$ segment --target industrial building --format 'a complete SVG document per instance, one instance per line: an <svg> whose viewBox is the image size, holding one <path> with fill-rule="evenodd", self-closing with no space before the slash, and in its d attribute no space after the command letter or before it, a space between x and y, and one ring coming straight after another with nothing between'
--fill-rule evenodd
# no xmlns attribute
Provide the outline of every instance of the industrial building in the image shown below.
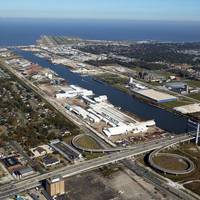
<svg viewBox="0 0 200 200"><path fill-rule="evenodd" d="M116 135L125 134L131 132L135 133L146 132L150 126L155 126L155 121L153 120L145 122L139 122L131 117L125 114L119 110L114 107L113 105L106 102L100 102L102 103L90 104L90 109L87 110L92 113L107 124L108 124L112 127L108 128L104 128L103 131L108 137Z"/></svg>
<svg viewBox="0 0 200 200"><path fill-rule="evenodd" d="M144 89L146 90L142 90L134 91L138 94L148 99L149 99L154 102L159 103L164 103L172 101L176 101L177 99L177 97L171 95L166 93L161 92L151 89Z"/></svg>
<svg viewBox="0 0 200 200"><path fill-rule="evenodd" d="M87 103L88 107L89 108L85 109L79 106L75 106L67 105L66 108L70 111L74 113L82 118L87 121L89 121L93 123L98 123L102 121L111 127L103 129L103 133L107 135L109 137L113 135L126 134L130 132L135 133L143 132L141 133L143 133L147 131L150 126L155 126L155 121L139 122L133 118L125 114L118 109L117 109L111 104L107 102L107 96L103 95L102 96L96 97L92 99L88 97L83 96L82 99Z"/></svg>
<svg viewBox="0 0 200 200"><path fill-rule="evenodd" d="M93 114L87 111L79 106L67 106L67 109L84 119L87 119L93 123L97 123L100 122L100 118Z"/></svg>
<svg viewBox="0 0 200 200"><path fill-rule="evenodd" d="M102 131L108 136L106 137L108 137L124 134L128 134L129 132L133 132L134 134L139 133L143 133L147 132L148 128L152 126L155 126L156 125L154 120L149 120L151 121L141 122L140 122L133 124L132 123L127 125L128 124L122 124L122 125L110 128L107 128Z"/></svg>
<svg viewBox="0 0 200 200"><path fill-rule="evenodd" d="M85 89L82 88L74 85L69 85L71 86L67 89L65 89L56 94L56 97L57 99L62 98L71 98L79 96L92 96L94 95L93 91Z"/></svg>
<svg viewBox="0 0 200 200"><path fill-rule="evenodd" d="M58 159L51 156L52 157L49 156L44 157L42 160L42 165L43 163L44 167L48 168L46 167L50 167L60 164L60 160L58 160Z"/></svg>
<svg viewBox="0 0 200 200"><path fill-rule="evenodd" d="M188 93L188 85L186 83L178 82L169 82L171 83L166 83L165 87L172 91L176 92L181 93L185 92Z"/></svg>
<svg viewBox="0 0 200 200"><path fill-rule="evenodd" d="M18 159L14 156L9 156L11 157L7 157L3 159L2 160L4 164L7 168L9 171L13 171L18 168L22 167L22 166Z"/></svg>
<svg viewBox="0 0 200 200"><path fill-rule="evenodd" d="M113 105L106 102L100 102L102 103L97 103L93 105L91 103L90 107L97 116L101 117L102 120L112 126L117 126L123 123L125 124L128 123L134 123L137 121L132 118L126 115L114 107Z"/></svg>
<svg viewBox="0 0 200 200"><path fill-rule="evenodd" d="M100 95L102 96L96 97L95 96L94 100L99 103L107 101L107 99L108 99L106 95Z"/></svg>
<svg viewBox="0 0 200 200"><path fill-rule="evenodd" d="M13 176L20 179L22 178L26 178L25 177L33 175L35 173L33 169L30 167L24 167L17 169L13 172Z"/></svg>
<svg viewBox="0 0 200 200"><path fill-rule="evenodd" d="M64 180L60 177L56 177L48 179L47 178L46 185L46 190L48 194L52 197L55 197L61 195L65 193L65 184Z"/></svg>
<svg viewBox="0 0 200 200"><path fill-rule="evenodd" d="M83 157L81 153L71 146L65 143L60 141L61 140L54 140L50 142L50 146L56 151L58 152L65 158L69 161L71 162L75 162L83 159Z"/></svg>
<svg viewBox="0 0 200 200"><path fill-rule="evenodd" d="M175 110L182 113L183 114L187 114L200 112L200 104L194 103L196 104L191 104L182 106L176 107L173 109Z"/></svg>
<svg viewBox="0 0 200 200"><path fill-rule="evenodd" d="M130 86L135 90L140 90L147 89L147 87L137 82L131 77L130 76L129 82L129 86Z"/></svg>

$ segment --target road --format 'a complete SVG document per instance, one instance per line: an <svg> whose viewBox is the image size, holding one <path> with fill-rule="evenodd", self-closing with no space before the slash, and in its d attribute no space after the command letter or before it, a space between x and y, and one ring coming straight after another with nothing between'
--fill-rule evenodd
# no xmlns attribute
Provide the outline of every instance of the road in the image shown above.
<svg viewBox="0 0 200 200"><path fill-rule="evenodd" d="M3 67L11 73L19 80L25 84L26 86L32 90L47 102L58 112L60 113L69 120L79 127L81 127L86 133L91 134L98 139L103 147L108 147L108 145L113 147L117 146L113 143L107 138L98 132L88 124L86 122L79 118L77 116L66 109L53 98L49 97L48 95L35 85L29 80L19 73L14 69L5 63L2 63L2 67Z"/></svg>
<svg viewBox="0 0 200 200"><path fill-rule="evenodd" d="M156 173L146 168L140 164L135 161L125 159L123 162L124 165L135 173L139 176L146 180L148 182L152 184L161 191L165 194L170 197L171 200L181 200L179 199L188 200L194 200L199 199L197 196L190 193L189 194L186 192L169 184L168 183L165 179Z"/></svg>
<svg viewBox="0 0 200 200"><path fill-rule="evenodd" d="M23 180L16 183L13 183L0 187L0 199L6 199L7 197L15 195L40 185L40 181L41 181L54 176L59 175L63 176L64 178L68 177L91 170L95 169L99 167L125 159L137 155L145 153L152 150L173 144L177 144L181 141L186 141L191 139L191 136L177 136L172 139L166 139L166 141L155 141L148 144L137 145L137 148L133 148L128 150L107 155L100 158L82 162L78 164L67 166L48 173L43 174L32 177L26 180ZM20 80L26 84L30 88L50 104L58 111L67 118L73 122L78 126L81 127L90 134L91 134L99 140L99 137L102 145L105 148L109 146L105 142L114 147L114 145L106 138L100 134L95 130L70 112L65 109L53 99L49 98L50 97L38 88L31 82L15 71L15 70L8 66L4 66L8 70Z"/></svg>
<svg viewBox="0 0 200 200"><path fill-rule="evenodd" d="M166 92L170 94L175 96L184 98L188 100L189 101L191 101L195 103L200 103L200 100L195 99L191 97L187 96L183 94L178 93L167 89L166 87L166 90L163 86L163 88L159 86L155 86L151 84L144 82L134 79L134 81L147 87L151 89L152 89L162 92Z"/></svg>
<svg viewBox="0 0 200 200"><path fill-rule="evenodd" d="M175 138L164 141L159 143L155 142L152 142L148 144L142 144L135 149L115 153L91 160L81 162L77 164L71 165L55 170L51 172L39 175L29 178L30 179L20 181L16 183L4 185L5 186L0 187L0 198L1 200L5 199L10 196L14 195L32 188L39 184L39 182L49 178L52 177L60 175L64 178L66 178L72 176L91 170L98 168L102 166L117 162L127 158L141 154L143 154L155 149L164 147L165 146L175 145L181 141L187 141L191 139L193 137L184 135L182 135L180 136L176 136Z"/></svg>

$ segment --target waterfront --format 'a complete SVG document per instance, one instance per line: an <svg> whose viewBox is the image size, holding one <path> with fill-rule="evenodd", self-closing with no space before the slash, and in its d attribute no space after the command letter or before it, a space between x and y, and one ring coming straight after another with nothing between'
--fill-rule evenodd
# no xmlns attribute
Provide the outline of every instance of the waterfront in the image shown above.
<svg viewBox="0 0 200 200"><path fill-rule="evenodd" d="M124 20L97 20L53 19L6 19L1 18L0 21L1 34L0 41L0 46L27 45L34 44L37 39L42 35L63 35L71 37L79 37L84 39L113 40L129 40L133 41L150 40L160 41L165 42L169 41L176 42L185 42L200 41L200 28L198 22L182 22L158 21Z"/></svg>
<svg viewBox="0 0 200 200"><path fill-rule="evenodd" d="M187 118L175 114L161 109L148 104L141 101L136 98L122 92L106 84L103 84L94 80L90 76L83 77L79 74L71 72L67 67L60 65L56 65L52 64L48 61L42 58L36 57L33 53L29 52L25 52L18 49L17 48L16 53L20 55L26 59L34 63L37 63L42 66L54 70L57 74L63 78L70 84L78 85L87 89L93 90L96 95L107 95L110 102L116 106L121 107L123 110L131 112L136 115L145 120L152 119L156 121L158 127L159 127L170 132L181 133L185 132L187 129Z"/></svg>

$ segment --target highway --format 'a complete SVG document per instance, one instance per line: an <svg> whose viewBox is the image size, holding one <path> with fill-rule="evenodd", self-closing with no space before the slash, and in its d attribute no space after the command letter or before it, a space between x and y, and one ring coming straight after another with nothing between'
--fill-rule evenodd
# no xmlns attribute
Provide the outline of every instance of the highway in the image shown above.
<svg viewBox="0 0 200 200"><path fill-rule="evenodd" d="M78 140L82 138L83 137L88 136L92 138L94 140L101 146L101 143L98 138L94 137L93 135L87 134L82 134L75 136L72 140L72 145L77 149L84 152L97 153L108 153L120 151L131 150L141 146L141 144L135 144L133 146L119 147L105 147L96 149L86 148L78 144ZM160 143L171 139L171 136L167 136L167 137L156 139L155 138L152 142L156 143ZM142 143L143 144L149 144L149 141ZM192 133L189 134L192 135Z"/></svg>
<svg viewBox="0 0 200 200"><path fill-rule="evenodd" d="M186 135L182 135L180 136L176 136L175 138L171 139L162 142L156 143L158 142L151 142L148 144L142 144L136 148L131 150L124 151L111 154L98 158L91 160L81 162L77 164L71 165L55 170L55 171L39 175L29 178L30 179L20 181L16 183L10 184L10 183L1 187L0 188L0 198L1 200L5 199L10 196L15 195L23 191L25 191L34 187L39 184L39 182L54 176L60 175L64 178L66 178L72 176L91 170L98 168L102 166L117 162L122 160L128 158L141 154L143 154L155 149L160 148L166 147L177 144L178 143L182 141L182 142L190 140L194 137Z"/></svg>
<svg viewBox="0 0 200 200"><path fill-rule="evenodd" d="M37 186L41 184L40 182L51 177L59 175L63 176L64 178L72 176L91 170L98 168L105 165L119 161L141 154L146 153L152 150L161 148L177 144L181 142L187 141L192 139L194 137L187 135L180 135L173 138L165 138L165 140L155 141L150 142L146 144L137 145L133 147L126 149L118 149L118 152L114 153L95 159L64 167L45 174L37 175L26 180L23 180L5 185L0 187L0 200L4 200L9 197L20 193L21 192L28 190ZM97 140L101 142L101 146L106 149L108 148L108 144L114 147L116 146L112 143L105 137L100 134L95 130L83 121L81 120L70 112L65 109L53 99L48 96L36 86L31 82L25 78L20 74L10 67L6 65L3 66L20 80L24 83L45 100L55 108L59 112L78 126L83 128L84 131L93 136Z"/></svg>
<svg viewBox="0 0 200 200"><path fill-rule="evenodd" d="M115 147L117 146L113 143L107 138L98 132L84 121L77 117L77 116L66 109L53 98L49 97L48 95L35 85L29 80L27 79L22 75L5 63L4 62L2 67L3 67L11 73L18 79L22 82L29 88L32 90L47 102L58 112L60 113L69 120L79 127L81 127L83 130L85 132L89 134L90 134L101 142L101 146L107 148L109 144L109 146Z"/></svg>
<svg viewBox="0 0 200 200"><path fill-rule="evenodd" d="M181 200L179 199L188 200L195 200L200 198L196 195L185 190L186 189L182 190L171 185L169 183L164 177L161 177L161 176L150 169L145 167L141 164L136 161L128 160L127 159L123 161L123 163L124 165L135 173L139 176L146 180L148 182L154 185L154 186L165 194L166 194L173 200Z"/></svg>

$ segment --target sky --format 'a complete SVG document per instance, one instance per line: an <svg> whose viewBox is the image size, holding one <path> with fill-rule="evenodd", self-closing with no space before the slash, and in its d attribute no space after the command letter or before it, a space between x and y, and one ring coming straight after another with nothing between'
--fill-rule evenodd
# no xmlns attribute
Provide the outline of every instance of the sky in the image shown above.
<svg viewBox="0 0 200 200"><path fill-rule="evenodd" d="M54 18L95 19L111 19L146 20L158 20L181 21L200 21L200 0L0 0L0 17L3 18Z"/></svg>

